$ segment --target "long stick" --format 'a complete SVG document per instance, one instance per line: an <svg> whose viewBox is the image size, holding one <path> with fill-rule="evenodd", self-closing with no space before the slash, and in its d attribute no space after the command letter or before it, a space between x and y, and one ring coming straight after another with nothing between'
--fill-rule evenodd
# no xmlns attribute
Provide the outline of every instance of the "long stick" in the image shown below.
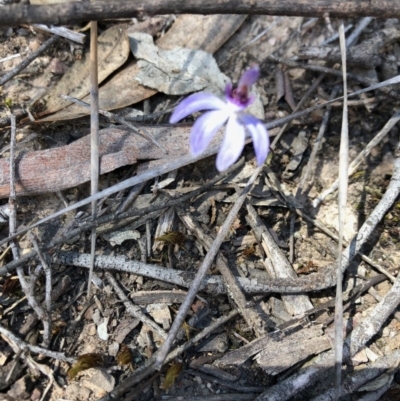
<svg viewBox="0 0 400 401"><path fill-rule="evenodd" d="M149 0L143 1L125 0L115 1L101 0L93 2L71 2L59 4L43 5L12 5L1 7L0 20L0 25L17 25L22 23L69 24L73 22L92 21L106 19L138 17L144 14L152 15L173 14L224 14L228 12L234 14L273 15L320 17L326 15L343 18L373 16L383 18L400 18L400 3L396 1L384 0L371 0L367 1L351 0L334 1L330 0L190 0L183 1L179 0Z"/></svg>
<svg viewBox="0 0 400 401"><path fill-rule="evenodd" d="M90 120L91 126L91 195L95 195L98 191L99 175L99 94L98 83L97 40L98 36L97 31L97 21L91 21L90 46L90 87L91 109L91 116ZM88 280L88 300L90 297L92 276L93 272L95 248L96 244L96 227L94 226L91 231L91 262ZM97 217L97 200L92 200L92 220L95 221Z"/></svg>
<svg viewBox="0 0 400 401"><path fill-rule="evenodd" d="M340 47L342 58L343 84L343 92L344 96L343 105L342 123L340 147L339 162L339 192L338 197L339 227L338 260L336 286L335 313L335 386L336 391L335 400L339 400L341 381L341 374L343 355L343 310L342 287L343 272L342 271L342 256L345 216L347 199L348 175L348 149L349 145L348 132L347 86L346 71L347 67L346 62L346 46L343 20L339 28Z"/></svg>

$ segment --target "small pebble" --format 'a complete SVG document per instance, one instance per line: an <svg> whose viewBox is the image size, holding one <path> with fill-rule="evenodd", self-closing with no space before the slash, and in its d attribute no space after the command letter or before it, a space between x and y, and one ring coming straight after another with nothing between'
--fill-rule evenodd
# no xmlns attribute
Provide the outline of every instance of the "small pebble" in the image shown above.
<svg viewBox="0 0 400 401"><path fill-rule="evenodd" d="M23 36L27 36L29 35L29 31L28 30L24 28L19 28L21 29L18 29L17 33L19 34L17 35Z"/></svg>
<svg viewBox="0 0 400 401"><path fill-rule="evenodd" d="M66 72L67 68L67 66L58 58L53 58L50 64L50 72L56 75L62 75Z"/></svg>
<svg viewBox="0 0 400 401"><path fill-rule="evenodd" d="M117 342L112 342L109 346L108 352L110 356L116 357L117 353L118 355L119 347L119 343Z"/></svg>
<svg viewBox="0 0 400 401"><path fill-rule="evenodd" d="M40 41L36 40L38 39L32 39L34 40L30 41L29 46L28 46L31 51L33 52L37 50L40 46L41 45Z"/></svg>
<svg viewBox="0 0 400 401"><path fill-rule="evenodd" d="M94 324L90 324L88 328L88 335L93 336L97 333L96 325Z"/></svg>
<svg viewBox="0 0 400 401"><path fill-rule="evenodd" d="M8 38L9 37L13 35L13 33L14 33L12 28L10 27L7 29L6 30L4 34L4 36Z"/></svg>

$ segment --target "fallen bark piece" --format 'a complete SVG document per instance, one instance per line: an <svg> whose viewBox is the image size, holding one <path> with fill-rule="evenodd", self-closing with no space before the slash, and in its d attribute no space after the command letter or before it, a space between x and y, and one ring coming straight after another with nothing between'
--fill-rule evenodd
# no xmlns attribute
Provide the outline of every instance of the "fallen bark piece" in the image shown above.
<svg viewBox="0 0 400 401"><path fill-rule="evenodd" d="M343 360L345 363L370 341L379 331L383 325L400 303L400 279L398 276L395 282L391 289L366 318L358 325L353 330L347 337L344 343L343 352ZM314 384L317 379L321 380L333 374L334 358L334 350L330 350L318 356L313 364L301 368L298 372L266 390L264 393L257 397L255 401L282 401L287 400L304 389Z"/></svg>
<svg viewBox="0 0 400 401"><path fill-rule="evenodd" d="M117 343L122 344L125 339L130 332L139 325L140 321L139 319L133 319L130 317L122 320L118 325L114 331L113 336L114 334L114 339Z"/></svg>
<svg viewBox="0 0 400 401"><path fill-rule="evenodd" d="M331 348L331 342L327 335L322 335L322 330L316 333L311 327L306 329L303 329L297 333L284 339L283 341L276 343L271 342L260 354L256 356L256 359L261 368L263 368L266 373L272 375L276 375L313 355L317 355L322 352Z"/></svg>
<svg viewBox="0 0 400 401"><path fill-rule="evenodd" d="M129 296L132 302L138 305L145 305L155 303L165 303L169 304L178 303L182 303L184 300L187 294L185 291L177 290L173 291L163 290L157 291L141 291L133 293Z"/></svg>
<svg viewBox="0 0 400 401"><path fill-rule="evenodd" d="M263 367L268 374L277 374L288 368L311 355L319 353L327 349L331 348L330 340L324 335L320 326L316 326L304 327L300 325L289 330L270 333L265 336L255 340L248 344L238 349L225 354L221 359L216 362L217 366L241 365L248 359L254 355L259 354L256 358L261 367Z"/></svg>
<svg viewBox="0 0 400 401"><path fill-rule="evenodd" d="M256 236L260 241L264 250L268 256L271 267L270 275L274 278L289 278L296 279L297 275L290 263L262 221L253 207L248 203L247 208L248 214L247 218L253 222L252 226ZM307 295L283 295L282 299L288 312L292 315L299 315L314 307L313 306Z"/></svg>
<svg viewBox="0 0 400 401"><path fill-rule="evenodd" d="M18 196L30 195L48 192L53 192L77 186L90 180L90 136L86 136L66 146L21 154L16 159L16 176L15 180L16 192ZM130 132L112 128L105 129L100 131L100 175L109 172L123 166L133 164L138 160L151 159L161 159L165 156L175 158L188 153L188 138L190 127L155 126L149 127L145 130L159 137L159 144L166 150L167 154L143 138ZM0 198L5 198L9 196L9 161L5 159L0 159Z"/></svg>

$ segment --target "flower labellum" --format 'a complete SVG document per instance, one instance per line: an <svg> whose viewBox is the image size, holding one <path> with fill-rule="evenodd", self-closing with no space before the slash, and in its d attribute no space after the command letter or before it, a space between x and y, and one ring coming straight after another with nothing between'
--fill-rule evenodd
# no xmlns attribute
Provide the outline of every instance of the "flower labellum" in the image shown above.
<svg viewBox="0 0 400 401"><path fill-rule="evenodd" d="M269 151L269 139L267 131L262 122L252 115L243 111L254 102L255 98L250 93L250 88L258 80L260 67L256 66L244 72L236 88L229 83L225 90L225 101L214 95L206 93L199 93L193 94L184 99L175 109L170 118L170 123L176 123L191 114L203 110L210 110L197 119L193 126L190 136L190 150L193 156L198 156L205 150L218 130L226 123L226 132L220 149L217 156L216 166L219 171L223 171L237 161L244 148L246 135L251 135L258 165L263 165Z"/></svg>

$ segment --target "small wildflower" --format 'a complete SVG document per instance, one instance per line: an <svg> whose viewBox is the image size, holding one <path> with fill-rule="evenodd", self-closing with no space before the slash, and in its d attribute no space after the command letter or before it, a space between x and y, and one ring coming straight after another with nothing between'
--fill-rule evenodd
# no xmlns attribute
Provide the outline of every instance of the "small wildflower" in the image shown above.
<svg viewBox="0 0 400 401"><path fill-rule="evenodd" d="M223 171L236 162L243 150L245 143L246 133L251 135L258 165L263 165L269 151L269 139L267 131L262 122L252 115L243 111L254 102L255 97L250 94L250 88L257 80L259 76L259 67L257 66L246 71L242 76L236 88L229 83L225 90L225 101L212 94L204 93L192 94L181 102L174 111L170 119L170 123L176 123L191 114L203 110L211 110L198 118L193 126L190 137L190 150L193 156L198 156L205 150L218 130L227 122L226 131L222 144L217 156L216 166L219 171Z"/></svg>

